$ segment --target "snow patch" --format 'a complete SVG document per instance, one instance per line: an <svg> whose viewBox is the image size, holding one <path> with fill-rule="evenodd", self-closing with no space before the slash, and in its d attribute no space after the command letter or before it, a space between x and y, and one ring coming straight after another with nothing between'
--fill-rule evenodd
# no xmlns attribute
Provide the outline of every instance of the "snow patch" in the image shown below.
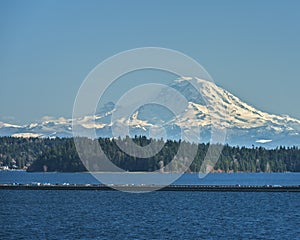
<svg viewBox="0 0 300 240"><path fill-rule="evenodd" d="M5 127L20 128L22 128L22 126L12 124L0 122L0 128Z"/></svg>
<svg viewBox="0 0 300 240"><path fill-rule="evenodd" d="M272 140L262 139L258 140L256 140L256 143L262 143L263 144L267 143L272 142Z"/></svg>
<svg viewBox="0 0 300 240"><path fill-rule="evenodd" d="M17 134L12 134L12 137L23 138L31 138L29 137L36 138L44 136L42 134L34 133L15 133Z"/></svg>

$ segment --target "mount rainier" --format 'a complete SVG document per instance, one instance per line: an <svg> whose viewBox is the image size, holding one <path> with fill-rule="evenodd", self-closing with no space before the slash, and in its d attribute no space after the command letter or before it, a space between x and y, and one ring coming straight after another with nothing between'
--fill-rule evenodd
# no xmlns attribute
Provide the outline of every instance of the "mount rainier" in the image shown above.
<svg viewBox="0 0 300 240"><path fill-rule="evenodd" d="M111 102L107 103L99 110L95 116L91 115L81 117L73 120L73 124L83 129L88 129L95 128L97 136L102 137L112 137L112 128L117 124L122 124L128 126L130 135L142 135L149 136L150 129L158 125L164 127L168 139L180 139L181 129L186 129L194 126L201 128L201 142L209 142L212 125L212 121L218 118L219 125L214 127L226 129L226 137L225 142L231 145L248 146L263 146L269 148L280 146L300 146L300 121L294 118L287 116L280 116L260 111L249 105L227 91L210 82L196 78L187 77L183 77L176 80L164 91L159 94L165 97L171 97L170 87L174 89L184 96L187 101L186 110L175 116L171 111L164 107L156 104L147 104L140 107L128 118L117 119L119 121L112 122L112 115L119 107ZM44 119L42 121L25 125L18 125L0 122L0 136L27 137L72 137L72 119L66 119L62 117L56 119L52 118ZM192 85L193 81L200 87L201 93ZM214 104L207 105L207 99L214 100ZM225 110L226 112L220 110L220 108Z"/></svg>

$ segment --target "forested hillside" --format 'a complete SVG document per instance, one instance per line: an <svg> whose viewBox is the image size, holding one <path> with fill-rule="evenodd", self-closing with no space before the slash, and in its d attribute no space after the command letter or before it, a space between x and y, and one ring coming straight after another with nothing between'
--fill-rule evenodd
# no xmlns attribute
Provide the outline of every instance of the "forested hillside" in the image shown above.
<svg viewBox="0 0 300 240"><path fill-rule="evenodd" d="M36 138L22 138L2 137L0 140L0 164L1 168L27 169L29 171L56 171L67 172L86 171L85 167L80 160L76 151L73 139L69 138L44 139ZM239 171L256 172L282 172L287 171L296 172L300 172L300 149L293 147L292 148L280 147L269 150L261 147L257 148L233 147L226 145L223 149L222 153L217 163L214 167L214 171L235 172ZM164 146L159 153L150 158L142 158L132 157L120 150L115 140L107 138L101 138L96 140L85 139L87 146L92 146L92 141L98 141L106 155L114 164L127 171L152 171L160 169L162 165L166 166L173 158L176 154L180 144L184 144L187 149L193 145L191 143L174 141L169 140L164 142ZM190 167L189 171L198 172L202 163L208 148L210 144L198 144L198 152L193 162ZM152 141L156 144L162 143L161 140L151 140L144 137L136 137L132 139L137 145L146 146ZM184 170L180 162L185 161L184 157L178 157L178 162L172 170L165 167L164 171L174 171L179 172ZM95 156L95 162L101 163L101 156ZM117 140L125 143L129 138ZM87 149L91 154L93 149Z"/></svg>

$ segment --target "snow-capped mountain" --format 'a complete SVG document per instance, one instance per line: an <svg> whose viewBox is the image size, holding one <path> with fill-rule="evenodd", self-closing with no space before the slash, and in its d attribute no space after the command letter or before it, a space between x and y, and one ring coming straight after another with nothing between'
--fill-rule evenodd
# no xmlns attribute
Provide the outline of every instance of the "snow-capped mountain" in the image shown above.
<svg viewBox="0 0 300 240"><path fill-rule="evenodd" d="M71 119L67 119L60 117L62 118L54 119L53 118L45 119L37 123L33 123L26 125L16 125L8 124L1 122L0 123L0 136L26 137L71 137L72 135L72 121Z"/></svg>
<svg viewBox="0 0 300 240"><path fill-rule="evenodd" d="M170 109L156 104L147 104L140 107L133 112L129 117L119 118L112 120L112 115L124 106L108 103L101 108L95 116L86 116L77 119L73 119L73 124L83 129L88 129L95 128L98 137L112 137L112 128L120 126L128 126L130 135L144 135L149 136L151 132L155 127L160 126L164 128L166 132L166 137L170 139L179 139L181 136L181 130L188 129L192 127L196 127L200 128L201 137L199 141L207 143L210 139L210 133L213 128L226 129L227 132L225 142L231 145L238 145L253 146L262 145L266 147L274 147L282 145L289 146L300 146L300 121L288 116L280 116L260 111L249 105L227 91L217 86L211 82L196 78L186 77L182 77L169 86L159 92L154 98L167 99L174 97L174 89L186 98L186 105L184 110L174 115ZM37 123L21 126L10 124L0 122L0 136L33 137L72 137L72 119L60 118L56 119L50 118L46 118ZM179 99L172 99L175 103Z"/></svg>

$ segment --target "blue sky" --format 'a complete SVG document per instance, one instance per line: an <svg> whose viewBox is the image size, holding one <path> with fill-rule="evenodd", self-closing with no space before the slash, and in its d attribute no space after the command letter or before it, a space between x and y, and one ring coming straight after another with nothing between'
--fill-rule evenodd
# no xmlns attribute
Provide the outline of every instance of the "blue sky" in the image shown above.
<svg viewBox="0 0 300 240"><path fill-rule="evenodd" d="M25 123L39 119L46 115L71 117L73 104L77 91L86 75L100 62L121 51L139 47L152 46L170 48L180 51L192 57L205 67L216 83L239 97L243 100L261 110L278 114L286 114L300 119L299 103L300 75L300 1L295 1L169 1L22 1L2 1L0 3L0 115L0 121Z"/></svg>

